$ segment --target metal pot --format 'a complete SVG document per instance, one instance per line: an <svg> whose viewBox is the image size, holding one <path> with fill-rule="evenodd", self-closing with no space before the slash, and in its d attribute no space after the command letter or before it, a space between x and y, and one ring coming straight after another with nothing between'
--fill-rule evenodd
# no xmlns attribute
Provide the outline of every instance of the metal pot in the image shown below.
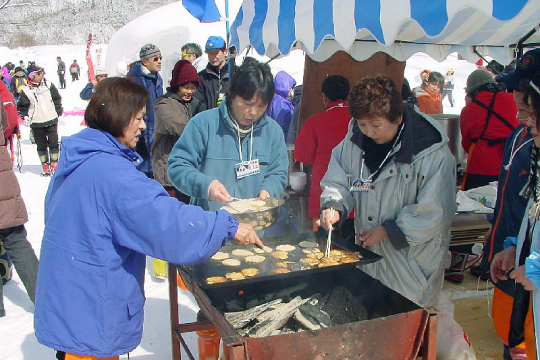
<svg viewBox="0 0 540 360"><path fill-rule="evenodd" d="M429 114L434 119L440 124L449 140L448 144L449 148L455 159L457 167L459 167L463 161L465 157L465 153L462 147L461 142L462 139L460 129L460 119L459 115L451 114Z"/></svg>
<svg viewBox="0 0 540 360"><path fill-rule="evenodd" d="M255 211L250 211L242 213L232 214L239 222L250 224L254 227L255 230L261 230L266 228L274 224L278 219L280 214L281 206L285 203L284 199L278 198L273 198L271 197L264 200L266 203L266 209Z"/></svg>

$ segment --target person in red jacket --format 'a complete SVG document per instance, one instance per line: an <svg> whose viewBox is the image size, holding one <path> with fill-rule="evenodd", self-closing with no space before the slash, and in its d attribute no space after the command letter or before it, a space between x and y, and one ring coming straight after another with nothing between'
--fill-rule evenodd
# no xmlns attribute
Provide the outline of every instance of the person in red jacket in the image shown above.
<svg viewBox="0 0 540 360"><path fill-rule="evenodd" d="M308 216L314 219L314 231L318 230L315 221L319 218L321 189L320 182L327 170L333 148L341 142L346 134L351 117L348 111L347 99L350 87L349 82L346 78L340 75L331 75L324 79L321 86L322 98L325 107L325 111L308 118L300 130L295 142L294 156L296 160L309 165L313 165L309 192L308 207ZM347 230L351 224L346 223L343 228L345 237ZM352 223L355 214L352 214L348 221Z"/></svg>
<svg viewBox="0 0 540 360"><path fill-rule="evenodd" d="M461 113L460 122L463 149L468 153L467 166L462 186L463 191L474 188L487 185L492 181L497 181L501 164L505 139L519 123L516 117L517 109L511 93L505 93L500 91L492 75L485 70L475 70L468 76L466 91L466 104Z"/></svg>

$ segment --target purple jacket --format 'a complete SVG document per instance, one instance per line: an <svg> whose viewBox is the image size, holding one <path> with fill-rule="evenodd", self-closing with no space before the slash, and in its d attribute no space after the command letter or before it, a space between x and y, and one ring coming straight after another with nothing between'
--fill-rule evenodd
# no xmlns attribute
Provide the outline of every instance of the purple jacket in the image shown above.
<svg viewBox="0 0 540 360"><path fill-rule="evenodd" d="M267 115L276 121L280 125L283 130L285 135L287 134L289 128L294 107L290 100L288 98L289 91L297 84L293 77L284 71L279 71L274 78L275 92L272 102L267 111Z"/></svg>

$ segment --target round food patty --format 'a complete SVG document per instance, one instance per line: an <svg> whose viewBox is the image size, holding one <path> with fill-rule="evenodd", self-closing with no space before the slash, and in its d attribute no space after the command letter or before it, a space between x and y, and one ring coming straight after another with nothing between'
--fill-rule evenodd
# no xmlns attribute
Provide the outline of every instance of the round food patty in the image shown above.
<svg viewBox="0 0 540 360"><path fill-rule="evenodd" d="M297 248L295 246L287 244L283 244L285 245L278 245L276 248L276 250L280 251L289 252L293 251Z"/></svg>
<svg viewBox="0 0 540 360"><path fill-rule="evenodd" d="M233 280L233 281L245 279L245 277L242 272L231 272L233 273L228 273L225 275L227 279Z"/></svg>
<svg viewBox="0 0 540 360"><path fill-rule="evenodd" d="M259 274L260 272L261 271L255 268L247 268L242 270L241 269L241 273L246 277L253 277Z"/></svg>
<svg viewBox="0 0 540 360"><path fill-rule="evenodd" d="M254 255L254 253L248 250L244 249L236 249L232 251L232 255L234 256L245 257L249 256Z"/></svg>
<svg viewBox="0 0 540 360"><path fill-rule="evenodd" d="M288 253L284 251L275 251L271 253L271 255L279 259L284 260L288 258Z"/></svg>
<svg viewBox="0 0 540 360"><path fill-rule="evenodd" d="M283 268L278 268L273 271L273 274L277 274L290 273L291 271L291 270Z"/></svg>
<svg viewBox="0 0 540 360"><path fill-rule="evenodd" d="M219 276L213 276L215 277L210 277L205 280L207 284L213 284L227 282L227 278Z"/></svg>
<svg viewBox="0 0 540 360"><path fill-rule="evenodd" d="M260 263L264 261L265 261L266 258L264 256L260 255L253 255L245 257L245 261L247 262L256 263Z"/></svg>
<svg viewBox="0 0 540 360"><path fill-rule="evenodd" d="M318 247L318 243L316 242L307 241L303 241L298 244L298 245L303 248L316 248Z"/></svg>
<svg viewBox="0 0 540 360"><path fill-rule="evenodd" d="M264 249L259 248L255 248L252 250L256 253L260 254L265 253L269 253L273 251L272 248L268 247L269 246L264 246Z"/></svg>
<svg viewBox="0 0 540 360"><path fill-rule="evenodd" d="M222 264L226 266L239 266L241 263L241 261L236 259L227 259L223 261L222 260Z"/></svg>
<svg viewBox="0 0 540 360"><path fill-rule="evenodd" d="M218 252L211 257L211 259L217 261L221 261L229 258L229 254L227 253L218 251Z"/></svg>

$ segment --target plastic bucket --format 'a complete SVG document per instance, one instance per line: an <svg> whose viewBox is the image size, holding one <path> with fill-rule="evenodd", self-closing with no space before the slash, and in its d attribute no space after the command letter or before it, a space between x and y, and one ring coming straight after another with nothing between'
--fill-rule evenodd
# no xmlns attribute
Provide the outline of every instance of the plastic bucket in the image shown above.
<svg viewBox="0 0 540 360"><path fill-rule="evenodd" d="M289 176L289 183L293 191L303 191L307 183L307 174L304 172L291 172Z"/></svg>

